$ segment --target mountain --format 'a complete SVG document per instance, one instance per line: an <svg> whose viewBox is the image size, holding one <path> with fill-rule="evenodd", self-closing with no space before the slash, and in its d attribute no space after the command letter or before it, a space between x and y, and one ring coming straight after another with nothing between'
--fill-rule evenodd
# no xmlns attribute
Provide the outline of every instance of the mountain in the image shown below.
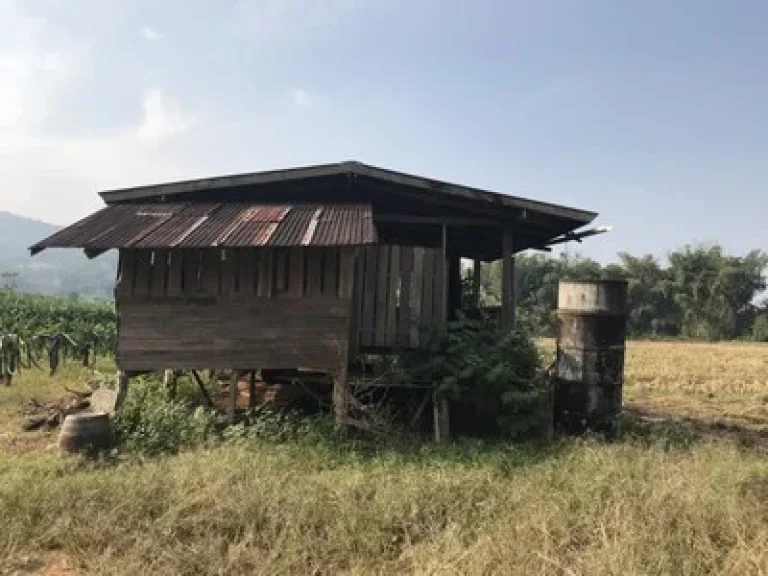
<svg viewBox="0 0 768 576"><path fill-rule="evenodd" d="M31 258L27 247L59 230L57 226L5 212L0 211L0 273L3 277L0 281L0 285L11 285L22 291L65 296L76 294L83 297L112 298L117 258L116 253L111 252L90 261L80 250L68 249L49 249Z"/></svg>

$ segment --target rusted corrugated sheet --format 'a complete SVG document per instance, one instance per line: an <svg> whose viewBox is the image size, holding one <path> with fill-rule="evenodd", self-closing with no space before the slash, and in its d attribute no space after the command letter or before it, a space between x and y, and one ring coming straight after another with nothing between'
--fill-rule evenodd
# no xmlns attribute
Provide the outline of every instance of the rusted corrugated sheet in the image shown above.
<svg viewBox="0 0 768 576"><path fill-rule="evenodd" d="M31 249L33 253L49 247L79 247L95 250L114 248L225 247L321 245L355 245L375 243L376 237L370 205L264 205L249 203L159 203L155 204L117 204L106 208L36 244Z"/></svg>
<svg viewBox="0 0 768 576"><path fill-rule="evenodd" d="M266 244L274 233L278 226L292 208L289 206L254 206L247 210L242 211L236 220L235 224L220 241L229 246L261 246Z"/></svg>
<svg viewBox="0 0 768 576"><path fill-rule="evenodd" d="M294 246L301 245L306 232L309 226L317 206L311 205L301 205L299 206L294 206L286 216L267 242L271 246Z"/></svg>
<svg viewBox="0 0 768 576"><path fill-rule="evenodd" d="M375 236L372 213L369 207L357 205L338 205L325 207L320 215L315 232L310 242L311 245L326 246L349 244L352 238Z"/></svg>

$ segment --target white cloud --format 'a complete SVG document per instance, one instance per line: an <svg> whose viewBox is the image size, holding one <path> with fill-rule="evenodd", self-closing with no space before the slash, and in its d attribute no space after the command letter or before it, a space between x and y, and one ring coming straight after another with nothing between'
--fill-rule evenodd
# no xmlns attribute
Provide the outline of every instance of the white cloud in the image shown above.
<svg viewBox="0 0 768 576"><path fill-rule="evenodd" d="M55 37L47 21L41 18L33 18L21 13L12 4L3 13L0 19L13 24L4 28L0 23L0 129L6 131L38 127L47 118L56 95L72 78L87 55L86 50L78 49L65 39Z"/></svg>
<svg viewBox="0 0 768 576"><path fill-rule="evenodd" d="M143 117L135 133L140 140L149 141L161 140L185 132L195 124L195 118L183 110L179 102L168 95L161 89L153 89L146 92L142 103Z"/></svg>
<svg viewBox="0 0 768 576"><path fill-rule="evenodd" d="M156 42L163 39L163 35L151 26L146 25L141 28L142 35L148 42Z"/></svg>
<svg viewBox="0 0 768 576"><path fill-rule="evenodd" d="M310 93L305 90L301 88L294 88L292 91L292 101L295 106L299 108L307 109L312 108L315 102L313 97Z"/></svg>
<svg viewBox="0 0 768 576"><path fill-rule="evenodd" d="M69 223L98 208L101 202L95 192L105 189L185 178L205 170L204 162L194 160L206 139L188 132L195 124L177 101L160 90L152 90L136 102L143 105L143 115L137 124L117 128L104 135L35 135L16 132L12 139L0 138L0 209L31 216L59 224Z"/></svg>
<svg viewBox="0 0 768 576"><path fill-rule="evenodd" d="M208 141L199 134L188 142L189 132L196 123L196 117L168 92L158 88L141 93L141 87L136 87L136 122L101 128L99 133L50 131L47 120L51 114L66 114L64 98L69 90L78 90L82 70L88 70L91 63L90 54L83 43L68 37L64 31L43 19L28 16L19 4L11 4L8 10L0 0L0 209L31 216L55 223L65 224L83 216L101 204L96 192L102 189L185 177L206 169L206 159L201 157L200 147ZM85 93L80 105L87 106Z"/></svg>

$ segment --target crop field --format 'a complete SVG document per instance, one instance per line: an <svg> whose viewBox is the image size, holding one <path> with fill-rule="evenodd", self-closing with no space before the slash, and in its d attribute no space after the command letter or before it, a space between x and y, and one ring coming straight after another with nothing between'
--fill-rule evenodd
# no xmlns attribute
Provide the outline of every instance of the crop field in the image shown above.
<svg viewBox="0 0 768 576"><path fill-rule="evenodd" d="M34 396L40 402L63 394L63 385L80 389L88 373L84 367L68 362L53 379L41 370L23 371L8 388L0 385L0 574L550 574L554 575L651 574L768 574L768 346L748 344L630 343L625 375L625 435L611 444L596 438L557 440L550 446L494 444L463 440L445 448L425 444L372 449L337 441L276 441L235 437L174 455L147 459L123 454L95 462L57 456L51 433L20 431L21 406ZM109 361L99 360L98 369L110 370ZM552 342L541 342L545 353L551 353Z"/></svg>

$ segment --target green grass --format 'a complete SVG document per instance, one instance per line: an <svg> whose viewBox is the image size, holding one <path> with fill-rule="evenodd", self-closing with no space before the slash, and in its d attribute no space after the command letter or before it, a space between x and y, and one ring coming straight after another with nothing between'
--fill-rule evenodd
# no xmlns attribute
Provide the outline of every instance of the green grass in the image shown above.
<svg viewBox="0 0 768 576"><path fill-rule="evenodd" d="M8 450L0 459L0 573L34 573L62 556L81 574L587 574L768 574L768 459L764 445L753 445L695 430L674 420L654 425L630 419L622 441L562 440L547 448L471 442L440 448L427 444L372 450L332 441L273 443L249 439L147 461L124 455L100 463L60 458L50 448L53 437L35 433L27 436L44 440L26 450ZM628 395L636 402L648 395L651 406L672 394L680 407L708 397L696 387L674 386L673 377L688 367L706 393L728 373L750 384L727 382L721 394L740 403L739 415L768 388L757 383L766 348L712 348L706 360L698 360L700 348L674 344L632 349L628 362ZM54 380L34 371L24 373L9 390L0 386L0 430L19 439L17 406L25 397L52 397L82 381L83 370L71 364ZM731 372L724 372L709 359L714 352L727 359Z"/></svg>

